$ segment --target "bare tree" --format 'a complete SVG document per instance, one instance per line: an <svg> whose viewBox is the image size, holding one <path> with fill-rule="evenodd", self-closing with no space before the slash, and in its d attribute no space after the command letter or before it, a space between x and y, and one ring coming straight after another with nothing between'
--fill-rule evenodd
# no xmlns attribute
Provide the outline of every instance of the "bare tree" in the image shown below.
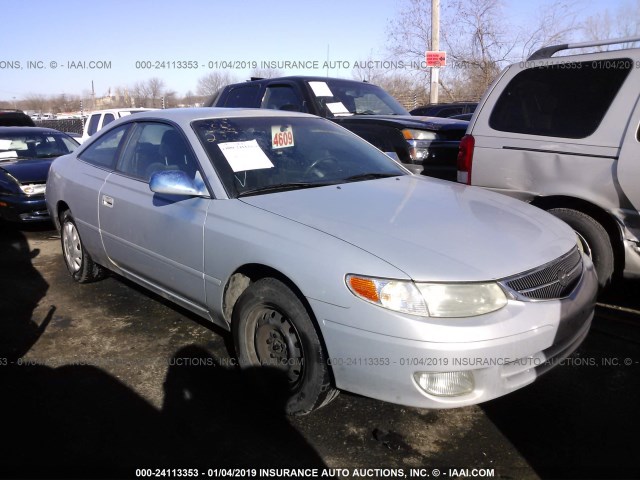
<svg viewBox="0 0 640 480"><path fill-rule="evenodd" d="M577 23L575 0L560 0L537 9L537 18L529 19L525 25L515 25L509 21L504 5L498 0L455 0L446 4L441 12L441 49L447 51L447 66L441 69L440 82L445 98L452 100L463 99L467 100L478 99L493 81L504 66L522 59L541 46L564 41L569 38ZM410 61L412 65L418 65L423 61L425 51L431 49L431 0L404 0L399 6L398 16L388 24L389 54L395 58ZM416 69L417 76L426 84L428 69Z"/></svg>
<svg viewBox="0 0 640 480"><path fill-rule="evenodd" d="M39 94L35 94L31 93L26 96L22 102L28 110L32 110L39 113L48 112L50 108L50 103L48 99L45 95Z"/></svg>
<svg viewBox="0 0 640 480"><path fill-rule="evenodd" d="M152 107L157 108L162 105L161 100L164 95L165 85L164 81L156 77L147 80L147 85L148 91L151 97Z"/></svg>
<svg viewBox="0 0 640 480"><path fill-rule="evenodd" d="M158 108L162 106L162 97L165 96L165 85L164 81L156 77L154 77L146 81L140 82L136 82L131 90L134 101L136 107L149 107Z"/></svg>
<svg viewBox="0 0 640 480"><path fill-rule="evenodd" d="M512 51L516 43L516 38L509 32L507 23L502 20L504 16L503 8L498 0L468 0L453 2L447 9L447 21L455 20L455 28L442 28L443 38L453 65L458 67L457 78L465 81L469 98L479 98L493 81L500 71L508 62Z"/></svg>
<svg viewBox="0 0 640 480"><path fill-rule="evenodd" d="M198 79L197 90L198 95L208 97L213 95L226 85L237 82L236 78L227 71L213 71Z"/></svg>
<svg viewBox="0 0 640 480"><path fill-rule="evenodd" d="M616 11L612 12L608 9L597 15L590 16L583 22L582 29L588 40L603 40L617 38L636 36L640 36L640 0L635 0L635 5L631 2L619 5ZM624 48L628 48L638 46L638 42L623 45ZM596 47L597 51L608 50L608 46Z"/></svg>
<svg viewBox="0 0 640 480"><path fill-rule="evenodd" d="M415 108L428 102L428 97L425 90L423 82L416 78L415 76L408 73L401 73L395 72L379 78L375 83L389 93L395 98L408 110Z"/></svg>
<svg viewBox="0 0 640 480"><path fill-rule="evenodd" d="M150 99L150 93L145 82L136 82L131 90L133 99L135 107L147 107Z"/></svg>
<svg viewBox="0 0 640 480"><path fill-rule="evenodd" d="M284 71L274 68L264 68L260 69L258 68L251 71L251 77L260 78L275 78L279 77L284 76Z"/></svg>
<svg viewBox="0 0 640 480"><path fill-rule="evenodd" d="M390 75L390 71L377 67L378 62L374 61L371 54L366 60L361 60L354 62L354 67L352 71L352 77L357 80L364 81L379 85Z"/></svg>
<svg viewBox="0 0 640 480"><path fill-rule="evenodd" d="M72 95L68 95L63 93L59 95L50 97L48 101L49 106L49 110L53 113L67 112L72 111L80 110L80 97Z"/></svg>
<svg viewBox="0 0 640 480"><path fill-rule="evenodd" d="M531 23L523 28L519 38L519 42L521 46L521 59L526 59L535 51L544 46L566 43L573 39L573 36L577 29L578 22L577 7L575 2L571 1L566 2L560 1L556 2L547 3L537 9L537 17L533 19Z"/></svg>
<svg viewBox="0 0 640 480"><path fill-rule="evenodd" d="M431 0L406 0L399 8L398 16L390 21L387 29L389 54L392 59L405 61L409 64L420 64L424 59L425 51L431 49ZM428 77L428 72L423 70L417 70L418 74L424 78Z"/></svg>

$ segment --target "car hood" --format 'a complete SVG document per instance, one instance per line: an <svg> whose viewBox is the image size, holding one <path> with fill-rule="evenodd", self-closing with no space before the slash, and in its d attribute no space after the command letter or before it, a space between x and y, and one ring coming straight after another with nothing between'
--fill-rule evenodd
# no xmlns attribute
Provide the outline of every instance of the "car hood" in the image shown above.
<svg viewBox="0 0 640 480"><path fill-rule="evenodd" d="M315 229L354 245L388 262L417 281L479 281L503 278L537 267L553 260L570 250L576 244L575 235L567 225L545 212L520 201L474 187L423 177L409 175L398 177L241 198L243 202Z"/></svg>
<svg viewBox="0 0 640 480"><path fill-rule="evenodd" d="M45 183L48 175L49 169L54 158L48 158L46 159L24 159L0 162L0 170L3 170L8 173L21 183Z"/></svg>
<svg viewBox="0 0 640 480"><path fill-rule="evenodd" d="M351 116L343 116L332 118L333 121L339 124L362 123L380 123L398 126L399 125L405 128L409 128L443 132L452 131L466 131L468 125L468 121L436 117L430 117L406 115L353 115Z"/></svg>

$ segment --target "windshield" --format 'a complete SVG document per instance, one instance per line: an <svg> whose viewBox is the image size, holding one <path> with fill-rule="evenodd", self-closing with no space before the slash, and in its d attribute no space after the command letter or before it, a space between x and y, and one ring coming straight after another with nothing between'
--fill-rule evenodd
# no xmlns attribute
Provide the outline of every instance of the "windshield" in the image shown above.
<svg viewBox="0 0 640 480"><path fill-rule="evenodd" d="M35 132L26 132L12 133L4 132L0 133L0 160L43 158L51 158L70 153L76 149L79 144L69 137L61 133L41 132Z"/></svg>
<svg viewBox="0 0 640 480"><path fill-rule="evenodd" d="M282 117L259 117L255 118L230 118L193 121L193 126L229 195L233 197L328 185L402 175L407 173L396 162L368 143L334 123L320 118Z"/></svg>
<svg viewBox="0 0 640 480"><path fill-rule="evenodd" d="M366 83L329 79L322 81L308 81L317 106L322 116L330 118L343 115L409 115L408 111L401 106L391 95L378 86Z"/></svg>

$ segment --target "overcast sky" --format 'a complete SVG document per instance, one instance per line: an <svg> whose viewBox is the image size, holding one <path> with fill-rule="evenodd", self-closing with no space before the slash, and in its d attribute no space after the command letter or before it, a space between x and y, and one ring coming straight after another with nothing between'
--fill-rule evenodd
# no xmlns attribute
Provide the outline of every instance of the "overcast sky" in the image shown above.
<svg viewBox="0 0 640 480"><path fill-rule="evenodd" d="M76 95L89 92L93 81L97 97L106 94L109 88L126 87L153 77L162 78L167 88L183 95L190 90L195 93L198 79L213 70L227 70L241 81L247 79L253 66L262 67L264 62L272 62L287 74L331 75L350 78L354 62L367 59L384 60L388 25L402 4L402 0L279 0L275 1L137 0L90 1L82 0L0 0L3 21L0 30L0 100L22 99L29 94L57 95L62 93ZM516 24L524 21L543 5L542 1L506 0L505 5L509 23ZM615 8L622 0L591 0L580 7L584 15ZM284 61L305 63L305 68L281 68ZM328 58L332 63L328 69L324 63Z"/></svg>

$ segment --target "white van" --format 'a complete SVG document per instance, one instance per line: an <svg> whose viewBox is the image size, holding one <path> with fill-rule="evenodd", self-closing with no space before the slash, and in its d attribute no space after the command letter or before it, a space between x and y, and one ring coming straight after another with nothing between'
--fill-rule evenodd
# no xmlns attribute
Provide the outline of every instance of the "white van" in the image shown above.
<svg viewBox="0 0 640 480"><path fill-rule="evenodd" d="M85 123L82 136L79 140L81 144L92 135L114 120L134 113L146 111L155 109L147 108L120 108L116 109L109 109L93 111L89 115Z"/></svg>

